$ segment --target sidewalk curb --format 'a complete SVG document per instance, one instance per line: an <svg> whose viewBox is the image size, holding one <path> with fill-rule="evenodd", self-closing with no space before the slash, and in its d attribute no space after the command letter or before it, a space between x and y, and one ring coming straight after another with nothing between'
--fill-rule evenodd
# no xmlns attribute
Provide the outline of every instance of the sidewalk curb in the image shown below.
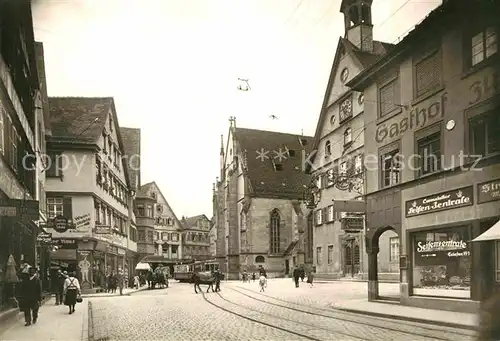
<svg viewBox="0 0 500 341"><path fill-rule="evenodd" d="M138 289L130 292L128 293L124 293L123 295L115 294L106 294L108 293L100 294L86 294L80 296L83 298L91 299L94 298L102 298L115 297L126 296L130 296L135 293L149 289L146 287L142 287Z"/></svg>
<svg viewBox="0 0 500 341"><path fill-rule="evenodd" d="M385 313L381 313L354 309L339 307L340 306L331 305L331 308L341 311L362 315L372 316L376 317L392 319L403 321L413 322L417 323L428 324L445 327L460 329L464 329L474 331L478 331L480 327L476 326L466 325L458 323L447 322L443 321L438 321L426 319L398 315Z"/></svg>
<svg viewBox="0 0 500 341"><path fill-rule="evenodd" d="M21 319L25 317L24 316L23 312L21 312L19 308L12 308L10 309L5 311L0 314L0 325L2 330L0 331L0 335L5 331L6 331L15 324ZM44 298L41 303L40 307L41 307L46 303L52 300L51 296L48 297L44 296Z"/></svg>

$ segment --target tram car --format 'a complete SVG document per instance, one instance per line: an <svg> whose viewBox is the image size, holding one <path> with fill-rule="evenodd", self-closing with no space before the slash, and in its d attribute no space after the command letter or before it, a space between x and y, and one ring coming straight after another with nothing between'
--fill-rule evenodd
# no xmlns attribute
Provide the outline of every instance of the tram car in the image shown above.
<svg viewBox="0 0 500 341"><path fill-rule="evenodd" d="M198 272L209 271L213 272L219 269L219 265L217 261L213 260L208 260L204 261L195 261L189 264L184 264L174 265L174 279L175 279L181 282L191 282L192 276L194 272Z"/></svg>

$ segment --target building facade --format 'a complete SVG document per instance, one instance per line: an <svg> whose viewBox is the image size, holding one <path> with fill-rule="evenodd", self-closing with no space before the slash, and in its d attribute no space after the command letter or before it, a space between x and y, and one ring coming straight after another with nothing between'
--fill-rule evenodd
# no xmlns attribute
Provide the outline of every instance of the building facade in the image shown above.
<svg viewBox="0 0 500 341"><path fill-rule="evenodd" d="M304 188L311 178L304 173L302 160L310 147L313 138L297 135L241 128L237 128L235 118L231 118L231 124L226 145L221 144L221 174L217 181L213 200L215 223L217 232L216 255L221 267L229 279L238 279L242 270L255 271L261 266L265 268L270 277L283 276L289 274L294 265L310 265L311 257L307 256L305 245L305 208L303 204Z"/></svg>
<svg viewBox="0 0 500 341"><path fill-rule="evenodd" d="M47 141L48 158L45 172L47 196L46 200L48 221L46 229L59 247L52 255L52 269L62 268L77 271L84 289L91 289L104 286L105 275L121 269L130 274L135 264L129 264L128 251L131 225L129 217L130 189L127 165L113 98L49 98L50 120L52 135Z"/></svg>
<svg viewBox="0 0 500 341"><path fill-rule="evenodd" d="M182 239L183 227L170 205L156 183L153 182L144 186L148 186L148 191L156 198L155 211L155 233L156 255L162 256L170 263L174 263L183 259L185 254Z"/></svg>
<svg viewBox="0 0 500 341"><path fill-rule="evenodd" d="M210 258L212 259L216 259L217 251L217 228L215 222L215 218L212 218L210 227L209 236L210 245L209 246L209 250Z"/></svg>
<svg viewBox="0 0 500 341"><path fill-rule="evenodd" d="M182 234L184 253L184 258L198 260L212 259L210 251L210 231L212 226L211 222L205 214L189 217L184 217L180 220L183 227L183 234Z"/></svg>
<svg viewBox="0 0 500 341"><path fill-rule="evenodd" d="M0 79L0 275L0 310L15 304L13 286L17 278L11 275L23 263L36 264L36 253L35 242L39 229L36 223L40 217L37 191L36 156L37 140L37 110L35 105L39 90L39 84L30 1L24 0L15 2L0 2Z"/></svg>
<svg viewBox="0 0 500 341"><path fill-rule="evenodd" d="M364 226L364 212L340 212L334 209L334 201L363 199L365 171L363 166L364 148L364 96L362 92L353 91L345 84L387 52L392 45L373 40L373 26L371 20L371 1L359 0L344 0L340 6L345 19L345 37L339 39L315 135L313 146L314 153L308 161L313 175L317 180L317 186L321 193L321 198L313 213L314 227L314 261L318 277L331 278L350 278L367 279L367 255L365 249ZM396 232L389 231L381 239L381 247L379 269L384 279L399 281L399 241Z"/></svg>
<svg viewBox="0 0 500 341"><path fill-rule="evenodd" d="M500 12L496 2L473 3L458 0L445 2L430 14L383 58L348 83L354 89L365 93L365 141L372 141L365 145L365 154L374 155L371 170L366 176L367 212L367 250L369 257L369 299L378 298L377 255L381 247L379 237L386 230L394 230L400 236L401 303L420 307L475 312L479 302L498 289L498 242L470 242L500 219L499 203L500 153L500 81L498 41L499 27L495 13Z"/></svg>

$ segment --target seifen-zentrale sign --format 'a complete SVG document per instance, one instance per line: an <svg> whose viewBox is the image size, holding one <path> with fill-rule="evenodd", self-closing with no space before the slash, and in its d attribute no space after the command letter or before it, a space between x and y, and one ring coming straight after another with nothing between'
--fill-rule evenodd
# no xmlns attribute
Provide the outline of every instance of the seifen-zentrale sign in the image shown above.
<svg viewBox="0 0 500 341"><path fill-rule="evenodd" d="M462 207L473 205L473 199L474 193L473 186L460 188L417 199L406 201L405 205L406 213L406 217L411 217Z"/></svg>

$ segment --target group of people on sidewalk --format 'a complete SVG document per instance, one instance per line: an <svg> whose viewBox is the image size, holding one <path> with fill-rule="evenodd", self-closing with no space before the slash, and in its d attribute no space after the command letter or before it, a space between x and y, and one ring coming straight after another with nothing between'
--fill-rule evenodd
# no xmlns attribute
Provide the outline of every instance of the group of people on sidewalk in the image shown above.
<svg viewBox="0 0 500 341"><path fill-rule="evenodd" d="M25 321L25 327L37 323L39 310L43 300L42 287L40 279L40 275L37 269L28 264L22 264L20 276L21 281L19 287L19 309L24 313ZM75 306L77 302L81 302L81 288L78 280L73 272L68 273L59 271L57 279L56 305L65 304L69 309L69 314L75 313Z"/></svg>
<svg viewBox="0 0 500 341"><path fill-rule="evenodd" d="M305 269L298 266L296 266L293 271L293 278L297 289L299 286L299 278L303 283L305 276ZM311 269L308 273L307 278L307 282L312 289L313 285L314 275L312 270Z"/></svg>

